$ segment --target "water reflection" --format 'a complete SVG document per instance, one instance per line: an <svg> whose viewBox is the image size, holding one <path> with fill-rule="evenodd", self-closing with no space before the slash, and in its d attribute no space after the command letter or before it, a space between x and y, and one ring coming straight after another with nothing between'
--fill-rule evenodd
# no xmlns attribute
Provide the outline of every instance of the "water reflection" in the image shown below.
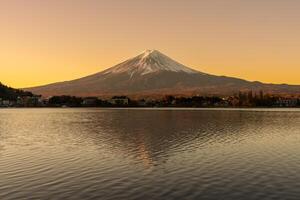
<svg viewBox="0 0 300 200"><path fill-rule="evenodd" d="M165 162L169 155L179 152L202 148L206 148L210 145L222 145L239 143L252 137L255 139L268 136L268 134L279 134L283 130L293 129L294 126L290 126L290 124L299 124L299 114L295 116L294 112L277 113L275 112L255 112L233 111L165 111L140 111L113 110L106 111L86 113L83 121L81 113L70 113L74 121L69 122L72 124L66 132L74 134L75 144L82 145L82 141L93 143L94 146L105 149L113 154L127 156L142 160L147 167L155 162ZM272 128L272 132L268 131Z"/></svg>
<svg viewBox="0 0 300 200"><path fill-rule="evenodd" d="M34 199L168 199L260 199L272 197L279 199L297 199L300 195L298 189L300 185L300 134L300 112L296 110L284 111L277 111L211 110L190 111L180 110L112 110L90 109L18 109L14 110L0 110L0 199L25 199L29 195Z"/></svg>

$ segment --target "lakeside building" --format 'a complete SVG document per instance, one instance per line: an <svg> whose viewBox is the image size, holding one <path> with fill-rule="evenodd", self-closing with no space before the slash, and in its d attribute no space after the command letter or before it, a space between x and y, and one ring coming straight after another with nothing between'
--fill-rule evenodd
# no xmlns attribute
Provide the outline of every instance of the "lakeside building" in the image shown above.
<svg viewBox="0 0 300 200"><path fill-rule="evenodd" d="M42 97L38 95L34 95L36 96L25 96L19 97L17 98L15 106L22 107L33 107L44 106L44 103Z"/></svg>
<svg viewBox="0 0 300 200"><path fill-rule="evenodd" d="M298 102L298 99L294 98L279 98L276 102L277 106L282 107L293 107L297 106Z"/></svg>
<svg viewBox="0 0 300 200"><path fill-rule="evenodd" d="M38 107L45 106L45 105L41 97L42 96L20 96L22 97L17 97L17 99L15 100L4 99L0 98L0 107Z"/></svg>
<svg viewBox="0 0 300 200"><path fill-rule="evenodd" d="M23 96L25 97L18 97L16 102L17 106L26 107L35 106L37 105L39 101L37 97Z"/></svg>
<svg viewBox="0 0 300 200"><path fill-rule="evenodd" d="M4 100L0 99L0 106L3 107L9 107L13 105L13 102L9 100Z"/></svg>
<svg viewBox="0 0 300 200"><path fill-rule="evenodd" d="M113 98L109 100L109 104L110 103L113 105L128 105L129 103L129 98L125 96L114 96Z"/></svg>

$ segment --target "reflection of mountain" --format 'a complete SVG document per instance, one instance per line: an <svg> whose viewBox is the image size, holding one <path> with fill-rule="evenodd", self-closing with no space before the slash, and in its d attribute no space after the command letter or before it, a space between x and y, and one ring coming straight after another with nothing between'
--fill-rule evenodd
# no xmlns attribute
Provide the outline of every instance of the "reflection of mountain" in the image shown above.
<svg viewBox="0 0 300 200"><path fill-rule="evenodd" d="M272 93L285 93L300 94L300 86L265 84L258 82L251 82L240 79L222 76L216 76L200 72L187 67L177 62L156 50L148 50L133 58L127 60L115 66L101 72L75 80L51 84L26 89L37 94L41 94L45 96L60 95L90 96L113 95L152 95L175 94L230 94L238 92L240 90L251 90L256 91L261 90Z"/></svg>
<svg viewBox="0 0 300 200"><path fill-rule="evenodd" d="M296 134L298 130L295 124L299 124L299 115L292 112L266 112L242 111L236 110L232 111L192 110L134 110L110 109L106 110L98 109L54 109L46 110L23 110L19 112L12 110L8 110L0 113L0 125L2 132L0 130L0 154L2 149L1 144L9 143L8 133L14 137L25 136L20 138L22 143L30 145L34 143L36 145L42 144L42 146L68 148L76 150L81 148L84 151L93 151L92 155L98 156L96 152L101 153L101 158L118 156L120 160L123 158L129 162L135 162L147 166L172 160L180 160L186 156L192 155L188 152L193 151L201 152L209 149L210 155L215 149L222 150L221 146L227 146L232 147L233 144L241 144L241 142L250 138L262 138L269 134L276 138L275 134L286 134L285 129L291 129L293 127ZM36 140L40 142L31 141Z"/></svg>
<svg viewBox="0 0 300 200"><path fill-rule="evenodd" d="M258 123L262 123L262 127L266 125L265 121L270 119L270 113L259 112L227 111L211 111L207 110L197 111L161 111L132 110L128 111L124 110L109 110L111 111L91 112L91 119L95 119L92 123L88 123L85 128L90 133L94 133L93 137L93 142L104 146L112 152L116 154L132 157L143 162L147 166L151 165L157 162L163 162L167 160L169 156L179 155L190 150L197 149L220 144L235 143L256 134L253 130L257 128ZM87 134L86 137L91 137Z"/></svg>

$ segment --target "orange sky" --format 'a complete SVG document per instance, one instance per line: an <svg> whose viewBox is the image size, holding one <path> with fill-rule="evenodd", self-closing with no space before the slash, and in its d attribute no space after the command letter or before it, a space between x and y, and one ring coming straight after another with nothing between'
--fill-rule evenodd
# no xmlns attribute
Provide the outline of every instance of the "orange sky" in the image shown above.
<svg viewBox="0 0 300 200"><path fill-rule="evenodd" d="M156 49L184 64L195 69L212 74L238 77L250 80L278 83L300 84L300 11L300 1L292 0L253 0L249 1L237 0L211 0L207 1L197 0L55 0L5 0L0 2L0 81L14 87L24 87L33 86L77 78L97 72L114 65L147 49Z"/></svg>

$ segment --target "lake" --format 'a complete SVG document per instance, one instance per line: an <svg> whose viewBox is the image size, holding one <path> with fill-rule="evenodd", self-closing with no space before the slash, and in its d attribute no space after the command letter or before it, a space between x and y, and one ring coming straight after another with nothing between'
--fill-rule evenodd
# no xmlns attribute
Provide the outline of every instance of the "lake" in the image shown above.
<svg viewBox="0 0 300 200"><path fill-rule="evenodd" d="M239 199L300 199L300 109L94 109L0 109L0 200L23 199L99 199L107 200L122 199L126 200L137 199L224 199L228 200Z"/></svg>

